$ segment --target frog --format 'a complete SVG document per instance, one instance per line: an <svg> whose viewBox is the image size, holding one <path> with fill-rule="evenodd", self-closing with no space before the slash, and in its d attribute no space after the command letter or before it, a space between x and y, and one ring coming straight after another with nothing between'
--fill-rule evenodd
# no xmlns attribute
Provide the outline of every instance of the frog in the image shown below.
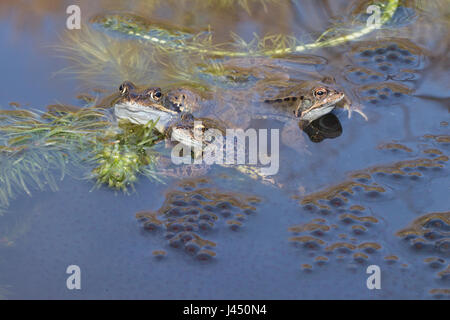
<svg viewBox="0 0 450 320"><path fill-rule="evenodd" d="M120 85L119 90L120 98L115 102L114 109L115 116L118 120L127 121L139 125L147 125L151 121L157 121L155 128L166 137L166 145L170 145L173 139L192 148L194 158L201 156L204 148L215 142L205 139L199 140L208 129L214 129L219 131L222 136L226 135L226 125L222 122L213 118L201 117L194 117L193 112L200 107L201 97L186 88L176 88L163 93L159 87L153 87L139 88L128 81L126 81ZM260 179L264 182L274 185L277 185L272 178L260 174L258 168L244 165L236 165L236 169L256 179ZM177 170L177 175L189 172L193 174L204 172L206 165L189 165L186 166L193 169L181 170ZM170 175L167 170L163 171L166 175ZM230 165L222 165L226 167L230 167Z"/></svg>
<svg viewBox="0 0 450 320"><path fill-rule="evenodd" d="M298 149L303 149L305 144L300 133L302 129L306 128L311 122L332 111L335 105L346 98L344 93L328 84L329 80L325 79L321 81L304 81L294 84L284 81L266 81L256 84L254 92L263 92L257 102L258 107L256 111L251 110L252 93L234 92L230 90L220 93L220 97L216 95L215 100L229 102L221 108L229 111L226 117L231 118L229 113L234 110L236 105L241 105L243 110L238 111L233 115L236 122L227 122L226 127L233 128L240 126L247 127L251 119L275 119L284 123L284 127L281 133L282 142L286 145ZM171 89L163 93L160 87L148 87L139 89L129 81L125 81L119 88L122 99L115 112L118 117L123 116L132 122L143 124L148 121L148 112L155 118L160 117L156 127L161 133L165 133L169 127L174 128L173 123L177 118L179 127L183 125L181 114L204 114L201 109L206 109L205 99L192 88L184 86ZM214 114L215 107L209 115L226 123L219 111ZM189 138L193 145L198 145L195 141Z"/></svg>
<svg viewBox="0 0 450 320"><path fill-rule="evenodd" d="M168 107L179 112L186 113L194 114L200 110L203 101L203 97L197 92L193 90L183 86L169 90L164 97L163 105Z"/></svg>
<svg viewBox="0 0 450 320"><path fill-rule="evenodd" d="M114 101L114 114L118 120L125 120L138 125L147 125L150 120L158 120L155 126L158 131L163 134L165 133L173 121L178 118L180 112L179 108L169 103L165 103L165 99L160 87L148 87L140 88L129 81L124 81L119 87L119 98Z"/></svg>
<svg viewBox="0 0 450 320"><path fill-rule="evenodd" d="M263 102L269 104L274 105L278 108L282 108L284 107L291 108L293 115L301 121L305 121L309 123L331 112L335 108L336 104L343 100L345 96L344 92L324 85L315 85L310 88L305 87L304 83L288 89L271 98L265 98Z"/></svg>
<svg viewBox="0 0 450 320"><path fill-rule="evenodd" d="M283 123L281 138L284 145L291 147L301 153L308 146L303 142L304 136L302 132L308 133L307 128L315 121L333 111L335 107L343 107L351 115L352 111L358 112L367 120L366 116L354 105L347 94L337 86L334 78L330 74L326 75L318 71L326 67L327 61L320 57L311 55L304 55L282 58L241 58L223 59L216 62L217 66L203 67L203 70L217 81L209 81L214 85L218 86L219 92L215 97L215 116L230 121L233 125L248 129L253 119L277 120Z"/></svg>
<svg viewBox="0 0 450 320"><path fill-rule="evenodd" d="M259 92L261 92L261 96L258 101L258 108L254 113L254 118L265 119L269 118L277 120L284 124L281 134L281 139L284 144L298 150L304 148L303 137L300 133L303 131L308 134L310 126L321 118L331 113L335 107L339 106L348 111L350 116L352 109L352 103L343 90L340 89L336 86L333 77L325 77L320 80L312 80L298 81L295 83L274 81L264 82L260 84ZM356 111L361 113L365 116L360 110L356 109Z"/></svg>
<svg viewBox="0 0 450 320"><path fill-rule="evenodd" d="M155 128L167 138L172 138L185 144L192 147L199 147L203 145L204 141L198 141L198 137L208 129L213 128L220 131L221 134L225 135L225 126L219 121L205 117L194 117L194 112L200 108L201 97L194 92L182 87L169 90L163 93L160 87L146 87L140 88L129 81L124 81L119 87L119 99L115 100L114 113L118 120L124 120L139 125L147 125L151 120L156 122Z"/></svg>
<svg viewBox="0 0 450 320"><path fill-rule="evenodd" d="M349 108L350 103L343 91L334 86L323 81L312 80L304 81L299 81L271 80L258 82L250 93L234 95L226 93L224 106L219 107L221 112L229 119L233 119L235 124L239 125L243 128L249 128L251 120L275 120L282 123L281 136L281 141L284 145L294 149L299 153L303 152L307 146L304 140L304 135L301 133L316 120L332 111L337 105L342 103L344 108ZM235 107L240 105L240 109Z"/></svg>

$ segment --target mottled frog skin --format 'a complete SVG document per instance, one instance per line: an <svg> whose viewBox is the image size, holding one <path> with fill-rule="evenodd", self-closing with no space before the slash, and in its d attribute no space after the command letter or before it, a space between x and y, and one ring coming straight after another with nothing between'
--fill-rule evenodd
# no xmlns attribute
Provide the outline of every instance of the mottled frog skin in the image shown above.
<svg viewBox="0 0 450 320"><path fill-rule="evenodd" d="M291 106L294 116L302 120L311 122L332 111L337 103L344 99L345 94L342 92L326 86L317 85L319 86L314 86L310 89L306 89L300 86L293 87L283 92L272 98L264 99L264 103L273 104L274 106L279 105L286 104Z"/></svg>

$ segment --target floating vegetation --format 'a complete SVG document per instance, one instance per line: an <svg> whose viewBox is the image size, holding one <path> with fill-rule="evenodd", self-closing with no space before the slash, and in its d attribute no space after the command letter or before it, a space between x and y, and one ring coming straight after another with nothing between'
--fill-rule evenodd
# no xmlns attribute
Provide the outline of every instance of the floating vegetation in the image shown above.
<svg viewBox="0 0 450 320"><path fill-rule="evenodd" d="M280 0L213 0L215 1L196 0L196 4L208 7L218 7L222 8L236 6L236 5L245 10L249 14L251 14L251 9L253 5L257 5L262 6L263 10L267 13L267 6L271 3L276 3Z"/></svg>
<svg viewBox="0 0 450 320"><path fill-rule="evenodd" d="M111 115L103 110L92 108L86 108L71 112L64 108L62 112L53 107L50 111L44 113L24 110L0 110L0 210L4 210L9 206L10 200L22 193L30 194L33 189L44 190L47 186L53 191L58 190L57 179L54 174L59 171L59 180L63 179L65 175L75 169L86 169L95 167L89 177L96 179L98 185L106 184L110 187L124 191L135 182L137 174L142 174L148 177L157 179L152 169L155 158L148 149L160 138L154 132L154 123L144 126L137 127L126 125L117 126L112 120Z"/></svg>
<svg viewBox="0 0 450 320"><path fill-rule="evenodd" d="M115 86L125 78L135 83L150 83L158 80L159 72L153 67L157 59L156 55L152 49L148 47L144 49L138 46L132 41L118 41L88 27L84 27L78 32L66 32L64 35L63 44L55 47L61 58L67 60L71 65L58 73L71 74L84 81L89 85L98 86L99 82L110 88Z"/></svg>
<svg viewBox="0 0 450 320"><path fill-rule="evenodd" d="M134 125L127 123L120 124L121 132L114 136L114 141L108 144L95 144L100 147L95 151L94 160L98 166L93 171L93 175L97 180L97 185L101 185L105 184L112 188L121 190L125 192L137 181L137 174L142 174L155 180L161 181L157 176L154 170L154 165L156 161L156 155L147 149L154 145L161 137L155 133L155 128L156 122L151 122L147 125Z"/></svg>
<svg viewBox="0 0 450 320"><path fill-rule="evenodd" d="M15 198L18 193L24 192L31 196L31 189L38 189L42 190L47 186L54 191L58 190L56 180L53 174L56 170L60 170L60 180L64 177L68 169L67 165L69 161L73 164L82 163L83 155L79 152L71 152L72 150L86 147L87 139L90 133L94 133L106 123L100 119L101 114L93 110L79 112L76 116L72 114L60 115L49 113L41 113L23 110L1 110L0 115L0 160L1 164L0 175L1 186L0 191L0 207L6 208L9 204L9 199Z"/></svg>
<svg viewBox="0 0 450 320"><path fill-rule="evenodd" d="M364 27L349 34L339 35L333 28L324 32L315 42L304 44L300 43L295 37L284 35L271 35L261 38L257 36L252 40L247 42L237 35L232 34L233 39L232 43L216 45L212 42L212 32L201 32L187 36L186 31L175 27L164 28L159 24L130 13L122 14L113 13L100 15L93 18L90 22L107 30L119 32L125 35L134 37L150 43L156 48L166 52L187 52L204 56L223 57L268 56L280 56L325 47L333 47L347 42L356 40L378 28L375 24ZM383 12L380 18L380 24L383 25L390 21L398 7L399 0L388 0L384 2L377 2Z"/></svg>
<svg viewBox="0 0 450 320"><path fill-rule="evenodd" d="M150 22L145 18L129 13L112 13L110 14L103 14L92 17L90 21L94 26L97 25L102 27L107 30L133 36L139 35L144 39L160 43L164 45L170 46L179 41L192 39L197 32L189 28L172 26L162 22ZM208 30L205 30L201 33L209 34Z"/></svg>
<svg viewBox="0 0 450 320"><path fill-rule="evenodd" d="M171 84L175 81L193 84L205 90L212 85L228 88L230 86L243 87L254 82L259 76L247 73L245 68L231 67L216 58L239 57L290 57L291 62L296 62L299 53L314 49L339 45L349 41L356 40L375 29L364 25L361 30L354 32L354 24L344 30L345 34L329 30L312 43L307 44L290 35L267 35L263 37L255 35L254 39L246 41L235 34L231 34L232 41L218 44L214 43L214 30L193 30L155 21L130 13L115 13L95 15L91 20L93 26L87 25L77 32L66 32L63 38L63 44L55 47L71 65L59 72L73 75L91 85L96 86L100 83L110 89L125 79L138 83L162 87ZM383 5L382 23L388 21L398 6L398 0L390 0ZM267 74L260 74L261 77L277 75L280 71L273 67L267 68ZM125 37L110 37L120 33ZM236 1L226 1L225 6Z"/></svg>

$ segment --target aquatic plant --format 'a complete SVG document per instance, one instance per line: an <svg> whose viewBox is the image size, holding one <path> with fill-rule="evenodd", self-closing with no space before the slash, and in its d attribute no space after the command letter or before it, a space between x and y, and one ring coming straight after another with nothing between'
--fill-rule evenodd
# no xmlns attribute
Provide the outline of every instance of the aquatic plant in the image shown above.
<svg viewBox="0 0 450 320"><path fill-rule="evenodd" d="M62 43L63 44L53 47L60 57L67 61L70 65L56 73L71 74L86 82L88 86L97 86L101 84L110 88L114 87L124 79L137 83L148 83L159 80L159 73L153 67L158 61L156 54L152 48L142 48L132 41L118 41L88 27L84 27L78 32L65 32Z"/></svg>
<svg viewBox="0 0 450 320"><path fill-rule="evenodd" d="M267 5L270 3L276 3L280 0L196 0L196 4L206 7L219 7L221 8L237 6L244 9L248 14L252 14L251 8L253 5L257 5L262 6L263 10L267 12Z"/></svg>
<svg viewBox="0 0 450 320"><path fill-rule="evenodd" d="M0 110L0 210L5 210L12 199L20 193L31 195L31 190L35 189L44 190L47 186L53 191L57 191L57 180L54 175L58 171L61 181L67 173L76 176L72 171L81 169L86 171L93 167L92 174L82 174L82 176L97 179L97 186L105 183L110 187L124 191L136 181L136 175L141 174L159 181L152 169L155 158L148 149L157 141L158 137L154 132L154 123L136 128L125 125L117 126L112 120L112 116L106 110L91 108L85 108L74 111L68 111L64 107L59 110L53 109L47 112L20 110Z"/></svg>
<svg viewBox="0 0 450 320"><path fill-rule="evenodd" d="M162 182L158 177L154 167L157 160L156 154L149 149L161 138L156 132L155 128L156 122L151 121L146 125L135 125L125 122L119 124L121 131L115 135L113 141L106 144L97 144L93 159L97 166L92 172L97 181L97 186L105 184L112 188L121 190L127 192L129 187L134 188L133 184L136 182L138 173L157 181Z"/></svg>
<svg viewBox="0 0 450 320"><path fill-rule="evenodd" d="M15 157L11 155L5 156L0 154L0 162L1 166L0 173L0 180L1 184L0 193L0 215L9 205L10 199L15 198L18 193L24 192L31 196L31 190L35 189L44 190L45 186L49 186L51 190L56 191L58 187L53 172L59 169L61 178L65 175L67 161L67 157L61 153L50 151L43 153L29 150L20 154Z"/></svg>
<svg viewBox="0 0 450 320"><path fill-rule="evenodd" d="M335 25L309 44L292 36L280 34L261 37L256 34L251 41L245 41L236 34L231 34L232 41L220 44L214 43L214 29L194 30L147 19L130 13L117 12L97 15L91 19L91 25L87 25L77 32L65 32L62 44L55 47L61 57L70 63L69 67L60 71L60 73L71 74L84 81L90 86L100 84L109 90L125 79L138 83L163 87L169 85L174 85L174 81L187 82L205 90L212 85L223 86L244 85L248 79L239 72L237 73L223 66L219 58L266 56L280 57L323 47L334 46L357 39L374 30L375 27L362 26L360 21L347 21L345 25ZM383 8L382 25L390 20L398 6L398 0L380 1ZM115 33L123 36L114 38Z"/></svg>
<svg viewBox="0 0 450 320"><path fill-rule="evenodd" d="M257 36L252 40L248 42L236 35L232 35L234 42L220 45L213 44L211 32L201 32L187 36L185 31L175 28L163 27L158 23L154 23L142 17L126 13L114 13L99 15L91 19L92 23L107 30L117 32L149 42L156 48L165 51L188 52L200 55L218 57L275 56L297 53L319 48L336 46L347 42L356 40L378 28L376 25L365 25L360 29L349 34L336 36L333 32L334 28L326 31L315 41L311 43L303 44L294 37L285 35L272 35L261 38ZM383 25L390 21L399 5L399 0L387 0L386 2L380 1L375 3L383 8L380 24Z"/></svg>
<svg viewBox="0 0 450 320"><path fill-rule="evenodd" d="M44 190L46 185L53 191L57 191L57 183L53 174L59 169L61 180L67 172L69 159L73 165L81 163L83 155L78 152L72 152L74 148L79 148L86 144L86 137L105 123L91 120L98 119L99 113L95 111L82 111L75 118L73 114L61 116L50 113L44 113L22 110L1 110L0 115L0 180L1 184L0 193L0 208L5 209L9 204L9 199L15 198L18 193L24 192L31 196L31 189Z"/></svg>

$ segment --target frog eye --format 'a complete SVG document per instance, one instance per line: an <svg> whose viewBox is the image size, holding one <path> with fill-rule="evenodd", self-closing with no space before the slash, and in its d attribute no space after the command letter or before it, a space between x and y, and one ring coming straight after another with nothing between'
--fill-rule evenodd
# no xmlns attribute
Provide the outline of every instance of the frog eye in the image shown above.
<svg viewBox="0 0 450 320"><path fill-rule="evenodd" d="M315 96L322 96L326 94L327 93L327 89L323 88L319 88L315 90L314 93Z"/></svg>
<svg viewBox="0 0 450 320"><path fill-rule="evenodd" d="M157 88L148 88L146 92L147 96L151 96L149 97L154 100L159 100L162 96L161 89L156 87Z"/></svg>
<svg viewBox="0 0 450 320"><path fill-rule="evenodd" d="M154 100L159 100L160 97L161 99L162 93L158 90L156 91L151 93L151 98L156 99Z"/></svg>
<svg viewBox="0 0 450 320"><path fill-rule="evenodd" d="M127 81L125 81L120 85L119 90L120 94L123 96L129 93L130 89L133 88L134 88L134 86L131 82Z"/></svg>
<svg viewBox="0 0 450 320"><path fill-rule="evenodd" d="M128 86L127 86L124 84L122 84L121 86L120 84L119 91L121 95L125 95L128 91Z"/></svg>

